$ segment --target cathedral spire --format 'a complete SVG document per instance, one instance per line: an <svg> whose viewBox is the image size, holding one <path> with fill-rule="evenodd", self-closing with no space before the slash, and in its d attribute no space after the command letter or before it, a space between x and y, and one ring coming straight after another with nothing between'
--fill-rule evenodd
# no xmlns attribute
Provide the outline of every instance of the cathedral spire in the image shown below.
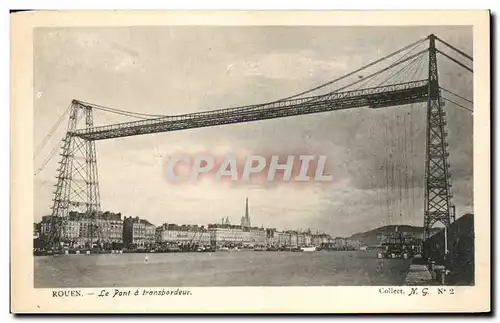
<svg viewBox="0 0 500 323"><path fill-rule="evenodd" d="M249 217L248 202L248 197L246 197L246 203L245 216L246 221Z"/></svg>
<svg viewBox="0 0 500 323"><path fill-rule="evenodd" d="M245 227L251 227L251 223L249 213L248 197L246 197L245 215L243 223L244 228Z"/></svg>

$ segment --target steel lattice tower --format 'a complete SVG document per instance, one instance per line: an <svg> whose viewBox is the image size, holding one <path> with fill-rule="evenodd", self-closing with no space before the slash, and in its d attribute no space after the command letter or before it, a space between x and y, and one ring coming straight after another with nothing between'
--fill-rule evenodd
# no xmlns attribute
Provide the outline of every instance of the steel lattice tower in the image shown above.
<svg viewBox="0 0 500 323"><path fill-rule="evenodd" d="M57 245L68 237L65 228L65 224L68 218L70 212L74 211L85 215L90 221L90 230L92 235L91 239L95 237L94 231L98 233L96 219L97 214L100 210L100 200L97 167L95 142L91 140L78 137L72 134L83 118L85 123L85 128L93 128L93 114L92 107L86 106L75 100L71 103L67 133L62 142L62 156L58 172L56 188L54 195L51 220L50 226L49 243L53 245Z"/></svg>
<svg viewBox="0 0 500 323"><path fill-rule="evenodd" d="M451 175L449 171L450 166L447 160L449 154L447 150L448 145L446 140L447 136L445 116L443 109L444 103L441 98L438 75L438 71L435 42L436 38L435 35L429 35L429 54L428 87L426 143L425 184L424 223L424 240L430 236L430 229L435 223L439 222L448 227L455 217L454 212L454 207L451 200Z"/></svg>

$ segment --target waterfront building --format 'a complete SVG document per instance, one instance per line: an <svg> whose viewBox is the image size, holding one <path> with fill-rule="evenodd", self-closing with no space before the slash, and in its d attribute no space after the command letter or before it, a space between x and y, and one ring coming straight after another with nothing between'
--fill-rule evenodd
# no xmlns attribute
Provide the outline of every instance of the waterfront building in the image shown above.
<svg viewBox="0 0 500 323"><path fill-rule="evenodd" d="M50 231L50 224L51 216L49 215L45 215L47 216L42 216L42 220L38 223L38 225L40 236L44 237L48 235Z"/></svg>
<svg viewBox="0 0 500 323"><path fill-rule="evenodd" d="M359 240L346 239L346 248L349 249L356 249L360 248L361 244L361 241Z"/></svg>
<svg viewBox="0 0 500 323"><path fill-rule="evenodd" d="M311 244L318 247L319 246L327 244L331 244L335 242L334 241L331 237L331 236L325 233L318 233L311 236Z"/></svg>
<svg viewBox="0 0 500 323"><path fill-rule="evenodd" d="M61 237L62 241L71 247L87 247L99 245L102 247L108 244L118 243L122 244L123 234L123 222L121 218L121 213L103 212L99 211L91 214L76 212L69 212L69 215L63 219L59 218L59 226L61 230ZM42 220L39 225L41 236L46 237L50 234L52 215L42 216Z"/></svg>
<svg viewBox="0 0 500 323"><path fill-rule="evenodd" d="M306 246L306 236L303 232L299 232L297 236L297 245L300 246Z"/></svg>
<svg viewBox="0 0 500 323"><path fill-rule="evenodd" d="M361 242L358 240L353 240L348 238L340 237L335 237L337 238L333 239L333 244L335 248L344 250L348 250L357 249L361 246Z"/></svg>
<svg viewBox="0 0 500 323"><path fill-rule="evenodd" d="M274 228L269 228L267 229L266 230L266 243L267 245L278 246L279 244L279 238L277 230Z"/></svg>
<svg viewBox="0 0 500 323"><path fill-rule="evenodd" d="M70 216L67 220L62 223L64 223L62 227L62 236L66 239L73 242L74 241L80 237L80 223L79 219L72 216Z"/></svg>
<svg viewBox="0 0 500 323"><path fill-rule="evenodd" d="M252 227L249 212L248 198L246 198L245 211L245 215L241 217L240 225L231 225L228 217L222 219L221 224L208 224L208 230L210 237L211 245L216 247L227 246L237 246L241 247L246 246L265 245L267 240L267 234L265 228Z"/></svg>
<svg viewBox="0 0 500 323"><path fill-rule="evenodd" d="M311 246L312 244L312 236L310 232L310 229L309 232L304 233L305 239L305 245L307 246Z"/></svg>
<svg viewBox="0 0 500 323"><path fill-rule="evenodd" d="M278 236L278 246L291 246L291 234L286 232L276 232Z"/></svg>
<svg viewBox="0 0 500 323"><path fill-rule="evenodd" d="M346 239L341 237L336 237L334 240L334 246L339 249L344 249L346 246Z"/></svg>
<svg viewBox="0 0 500 323"><path fill-rule="evenodd" d="M244 237L243 243L249 244L252 245L265 245L266 243L266 231L264 228L253 227L249 228L242 228L244 232L243 238Z"/></svg>
<svg viewBox="0 0 500 323"><path fill-rule="evenodd" d="M320 239L318 234L313 234L311 237L311 245L316 246L316 247L320 246Z"/></svg>
<svg viewBox="0 0 500 323"><path fill-rule="evenodd" d="M140 219L139 217L125 217L123 221L123 241L124 245L130 248L145 249L151 247L155 244L156 227L148 221L144 219Z"/></svg>
<svg viewBox="0 0 500 323"><path fill-rule="evenodd" d="M223 224L208 224L208 230L210 237L211 245L217 247L225 246L230 245L243 245L244 237L243 239L244 233L241 226L237 225Z"/></svg>
<svg viewBox="0 0 500 323"><path fill-rule="evenodd" d="M75 226L78 226L78 234L77 238L75 242L76 246L81 247L88 247L97 243L100 237L99 231L97 229L97 221L87 216L83 216L79 217L78 215L71 219L71 214L69 219L65 223L69 223L70 227L66 226L66 234L70 232L75 230Z"/></svg>
<svg viewBox="0 0 500 323"><path fill-rule="evenodd" d="M237 246L243 246L266 245L266 230L263 228L254 227L248 228L240 225L214 224L208 224L208 231L210 235L211 245L218 247L230 245Z"/></svg>
<svg viewBox="0 0 500 323"><path fill-rule="evenodd" d="M285 232L290 236L290 244L293 248L294 247L298 246L298 232L293 230L289 230Z"/></svg>
<svg viewBox="0 0 500 323"><path fill-rule="evenodd" d="M90 216L84 213L70 212L70 215L68 219L65 223L66 232L67 236L71 237L70 240L74 241L75 234L77 237L76 244L81 247L96 245L108 248L109 245L116 244L121 244L123 241L123 221L121 217L121 213L115 213L105 211L107 212L97 212L95 216Z"/></svg>
<svg viewBox="0 0 500 323"><path fill-rule="evenodd" d="M96 222L100 236L101 241L108 243L123 243L123 221L121 218L121 213L104 212L97 217Z"/></svg>
<svg viewBox="0 0 500 323"><path fill-rule="evenodd" d="M210 234L207 229L203 226L193 225L186 225L168 224L166 223L156 228L156 242L160 244L165 243L174 243L183 245L187 244L210 245Z"/></svg>
<svg viewBox="0 0 500 323"><path fill-rule="evenodd" d="M33 237L34 239L38 239L40 234L39 229L39 223L33 223Z"/></svg>

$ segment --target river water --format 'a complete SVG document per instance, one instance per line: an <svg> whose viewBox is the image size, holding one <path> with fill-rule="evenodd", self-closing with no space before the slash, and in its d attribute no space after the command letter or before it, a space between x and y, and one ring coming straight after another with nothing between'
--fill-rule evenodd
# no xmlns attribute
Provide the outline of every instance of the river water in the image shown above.
<svg viewBox="0 0 500 323"><path fill-rule="evenodd" d="M305 252L265 252L241 251L240 252L131 254L72 255L35 257L34 267L35 271L35 288L118 287L154 287L241 286L349 286L402 285L409 266L409 260L389 259L377 259L374 251L327 251Z"/></svg>

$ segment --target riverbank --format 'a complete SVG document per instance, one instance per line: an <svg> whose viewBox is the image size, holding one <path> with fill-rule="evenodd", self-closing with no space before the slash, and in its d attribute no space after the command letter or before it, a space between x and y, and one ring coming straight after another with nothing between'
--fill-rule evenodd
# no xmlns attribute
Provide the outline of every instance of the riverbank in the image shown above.
<svg viewBox="0 0 500 323"><path fill-rule="evenodd" d="M173 253L196 253L219 252L278 252L316 252L323 251L321 252L330 251L361 251L354 249L330 249L314 247L268 247L246 248L228 248L227 247L215 249L210 248L196 249L183 249L177 248L154 250L141 249L137 250L124 249L118 250L104 250L96 248L92 249L69 249L55 252L51 250L40 250L34 251L33 255L36 256L70 255L80 255L103 254L143 254L145 253L150 254ZM366 252L368 250L360 250Z"/></svg>

